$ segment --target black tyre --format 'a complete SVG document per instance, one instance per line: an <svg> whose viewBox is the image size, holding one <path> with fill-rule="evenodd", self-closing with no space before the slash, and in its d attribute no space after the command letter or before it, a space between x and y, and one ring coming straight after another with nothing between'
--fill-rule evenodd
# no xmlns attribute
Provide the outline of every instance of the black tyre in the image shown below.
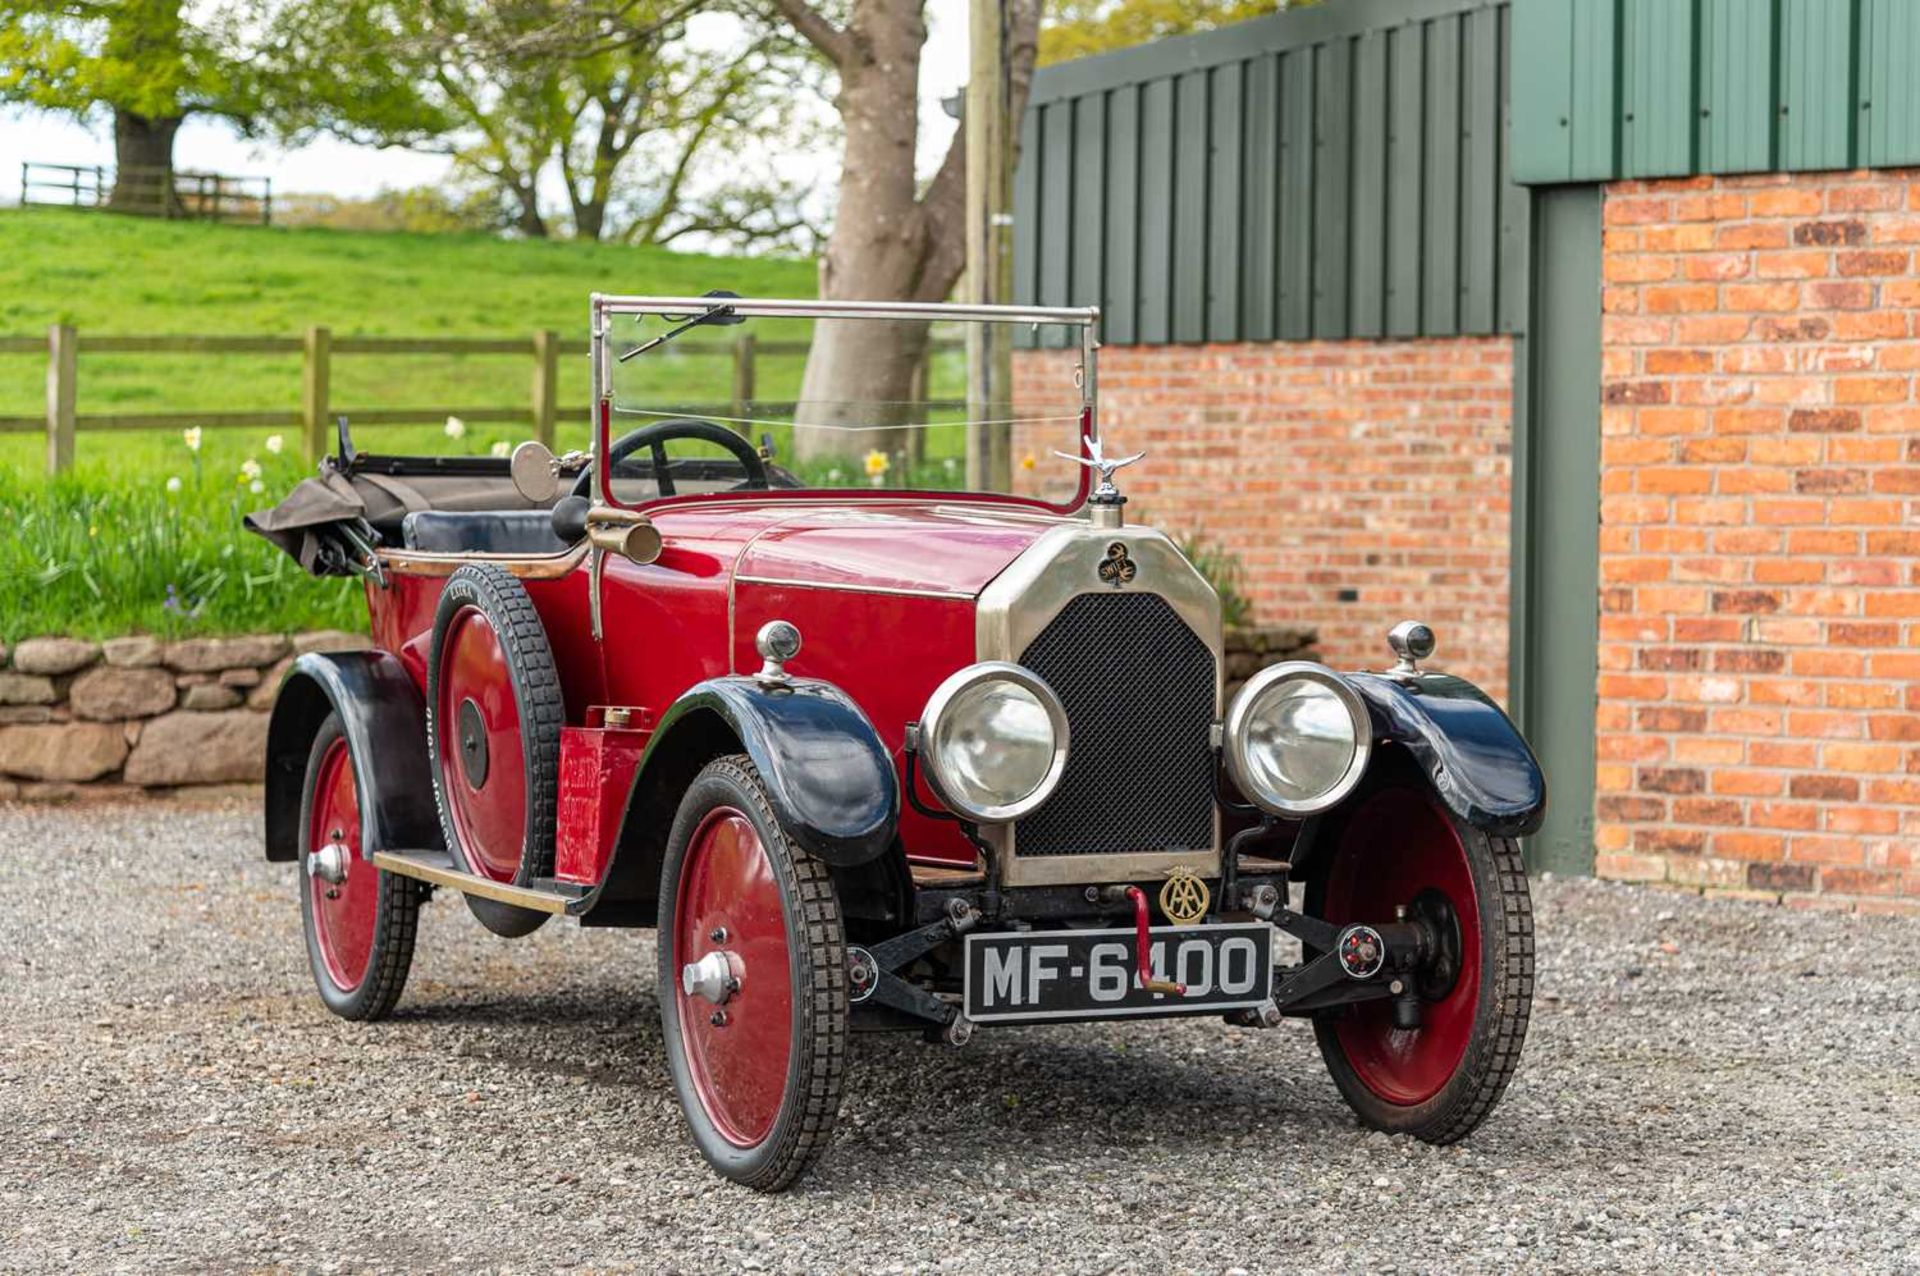
<svg viewBox="0 0 1920 1276"><path fill-rule="evenodd" d="M838 898L827 866L790 842L773 813L764 786L746 756L732 756L709 763L687 789L673 824L662 870L659 921L659 979L665 1049L672 1080L695 1142L710 1164L727 1178L765 1192L785 1188L828 1148L840 1104L849 1033L846 947ZM708 980L703 993L682 977L688 967L712 969L715 962L725 977Z"/></svg>
<svg viewBox="0 0 1920 1276"><path fill-rule="evenodd" d="M1399 907L1434 921L1457 955L1420 983L1421 1027L1396 1029L1388 1001L1368 1002L1315 1017L1315 1034L1335 1084L1365 1125L1443 1145L1470 1134L1494 1108L1518 1066L1530 1016L1535 970L1533 915L1525 872L1517 844L1468 826L1439 803L1421 780L1392 779L1354 799L1322 833L1328 848L1308 883L1306 911L1336 924L1392 922Z"/></svg>
<svg viewBox="0 0 1920 1276"><path fill-rule="evenodd" d="M560 738L566 714L558 674L542 623L523 584L497 564L467 564L449 576L437 609L428 664L427 726L436 801L444 836L457 867L493 880L518 885L553 874ZM510 938L532 932L550 915L467 895L468 908L493 932Z"/></svg>
<svg viewBox="0 0 1920 1276"><path fill-rule="evenodd" d="M304 782L300 821L299 885L306 950L321 1001L335 1014L351 1020L376 1020L389 1014L404 988L415 948L418 909L426 893L414 880L383 871L361 858L361 810L353 760L337 714L327 716L312 745Z"/></svg>

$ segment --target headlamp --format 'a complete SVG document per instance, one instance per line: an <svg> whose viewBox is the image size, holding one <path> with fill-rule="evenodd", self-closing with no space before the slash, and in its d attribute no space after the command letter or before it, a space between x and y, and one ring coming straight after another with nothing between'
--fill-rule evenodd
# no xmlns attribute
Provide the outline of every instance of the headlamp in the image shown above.
<svg viewBox="0 0 1920 1276"><path fill-rule="evenodd" d="M1300 817L1328 809L1350 793L1365 772L1371 746L1371 719L1357 692L1334 672L1318 664L1295 661L1272 666L1255 675L1236 696L1227 713L1222 737L1228 771L1244 796L1275 816Z"/></svg>
<svg viewBox="0 0 1920 1276"><path fill-rule="evenodd" d="M1013 821L1039 807L1057 787L1066 763L1069 730L1064 709L1051 687L1031 671L1012 663L993 661L970 665L947 678L930 697L920 721L920 745L935 791L951 811L982 824Z"/></svg>

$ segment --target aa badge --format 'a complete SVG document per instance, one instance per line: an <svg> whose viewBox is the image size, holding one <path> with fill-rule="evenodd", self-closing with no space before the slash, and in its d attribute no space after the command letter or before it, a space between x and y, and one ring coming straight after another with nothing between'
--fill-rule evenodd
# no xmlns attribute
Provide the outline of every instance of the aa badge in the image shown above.
<svg viewBox="0 0 1920 1276"><path fill-rule="evenodd" d="M1182 867L1173 869L1158 895L1161 912L1171 922L1182 925L1197 924L1206 914L1210 901L1210 893L1206 884L1192 870Z"/></svg>

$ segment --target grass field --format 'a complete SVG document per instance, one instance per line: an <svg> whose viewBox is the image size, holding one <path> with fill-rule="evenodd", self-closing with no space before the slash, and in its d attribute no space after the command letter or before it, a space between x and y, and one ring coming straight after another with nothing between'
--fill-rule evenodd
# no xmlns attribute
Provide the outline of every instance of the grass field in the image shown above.
<svg viewBox="0 0 1920 1276"><path fill-rule="evenodd" d="M585 336L588 295L595 290L678 294L724 287L743 294L813 296L816 276L812 261L705 257L653 249L567 242L503 241L479 235L375 234L163 222L52 210L0 211L0 334L38 336L53 322L68 322L85 335L300 335L309 325L327 324L337 336L516 337L549 328L568 338ZM89 355L82 351L79 380L79 412L297 410L301 386L298 356L224 355ZM522 407L529 399L531 356L339 356L333 360L332 402L341 410L445 404ZM637 387L711 401L728 396L729 359L688 352L708 336L695 332L656 356L629 366ZM81 472L150 471L177 450L178 434L105 435L81 433L76 451ZM44 411L45 356L0 354L0 416ZM385 451L445 451L453 447L436 427L386 427L366 432L368 444ZM235 466L258 450L258 437L225 431L207 434L202 458L209 467ZM39 436L0 436L0 467L39 473L45 445ZM760 359L759 382L766 397L790 396L799 379L800 357ZM571 356L562 362L562 404L580 407L587 399L586 360ZM480 426L454 450L483 451L494 438L524 437L524 429ZM762 341L804 339L802 324L762 321L755 330ZM572 445L584 438L584 422L564 421L561 442Z"/></svg>

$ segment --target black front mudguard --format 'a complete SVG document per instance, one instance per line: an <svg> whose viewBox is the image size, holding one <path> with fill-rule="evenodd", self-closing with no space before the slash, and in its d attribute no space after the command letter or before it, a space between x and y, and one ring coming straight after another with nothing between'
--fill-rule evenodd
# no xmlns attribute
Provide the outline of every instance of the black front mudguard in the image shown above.
<svg viewBox="0 0 1920 1276"><path fill-rule="evenodd" d="M265 851L269 861L292 861L298 858L301 835L299 824L303 785L313 741L328 713L338 713L349 746L361 810L361 847L365 857L384 849L443 850L443 835L434 803L422 697L396 656L370 650L339 653L309 653L298 657L286 675L276 699L268 730L265 787Z"/></svg>
<svg viewBox="0 0 1920 1276"><path fill-rule="evenodd" d="M851 698L829 682L795 678L784 684L765 685L749 677L729 676L707 680L688 691L669 708L649 741L635 780L636 794L648 787L655 761L676 746L677 727L707 714L721 719L738 740L767 787L774 810L790 838L823 861L838 868L856 866L877 859L891 847L899 814L899 785L889 755L875 728Z"/></svg>
<svg viewBox="0 0 1920 1276"><path fill-rule="evenodd" d="M1401 744L1427 777L1440 800L1464 821L1495 836L1514 837L1538 832L1546 811L1546 786L1538 761L1512 721L1484 692L1462 678L1440 673L1397 675L1354 673L1344 676L1368 705L1377 738Z"/></svg>

